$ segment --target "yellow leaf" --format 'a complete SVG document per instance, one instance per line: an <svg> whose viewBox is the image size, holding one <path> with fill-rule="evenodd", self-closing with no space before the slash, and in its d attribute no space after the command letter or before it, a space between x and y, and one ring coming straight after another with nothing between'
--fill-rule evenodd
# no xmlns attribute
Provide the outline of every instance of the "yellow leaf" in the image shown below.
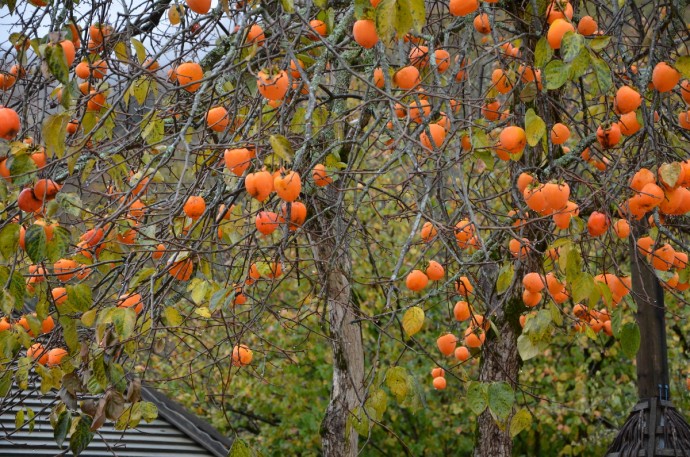
<svg viewBox="0 0 690 457"><path fill-rule="evenodd" d="M208 307L200 307L195 310L195 313L205 318L209 318L211 317L211 313Z"/></svg>
<svg viewBox="0 0 690 457"><path fill-rule="evenodd" d="M424 323L425 316L422 308L418 307L413 307L408 309L405 313L403 317L402 325L405 332L408 336L412 336L420 331Z"/></svg>

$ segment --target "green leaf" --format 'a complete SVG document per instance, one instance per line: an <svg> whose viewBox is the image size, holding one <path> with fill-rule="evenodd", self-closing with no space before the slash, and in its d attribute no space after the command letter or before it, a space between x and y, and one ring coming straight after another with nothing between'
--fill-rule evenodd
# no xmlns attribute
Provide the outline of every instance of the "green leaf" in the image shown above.
<svg viewBox="0 0 690 457"><path fill-rule="evenodd" d="M0 376L0 397L5 397L9 392L11 388L12 384L12 372L6 369Z"/></svg>
<svg viewBox="0 0 690 457"><path fill-rule="evenodd" d="M535 61L534 65L538 68L542 68L552 58L553 54L553 49L549 45L547 40L545 37L541 37L538 41L535 48Z"/></svg>
<svg viewBox="0 0 690 457"><path fill-rule="evenodd" d="M19 246L19 238L20 228L19 224L8 224L0 230L0 253L4 259L11 260L17 253Z"/></svg>
<svg viewBox="0 0 690 457"><path fill-rule="evenodd" d="M599 86L600 93L604 94L608 92L613 86L610 69L605 61L599 58L592 52L590 55L591 64L594 70L595 75Z"/></svg>
<svg viewBox="0 0 690 457"><path fill-rule="evenodd" d="M12 176L14 184L20 186L32 182L34 178L34 173L36 170L36 165L27 153L22 153L15 156L13 156L8 160L10 175Z"/></svg>
<svg viewBox="0 0 690 457"><path fill-rule="evenodd" d="M177 327L181 325L184 319L180 313L175 308L171 307L167 307L163 309L162 317L163 321L166 326L171 327Z"/></svg>
<svg viewBox="0 0 690 457"><path fill-rule="evenodd" d="M152 402L140 401L141 417L145 422L150 423L158 417L158 410L155 404L151 403Z"/></svg>
<svg viewBox="0 0 690 457"><path fill-rule="evenodd" d="M123 367L119 364L111 361L107 366L107 376L110 382L121 392L125 392L127 388L127 381L125 372Z"/></svg>
<svg viewBox="0 0 690 457"><path fill-rule="evenodd" d="M286 13L290 14L294 12L294 0L281 0L281 4L283 8L283 9Z"/></svg>
<svg viewBox="0 0 690 457"><path fill-rule="evenodd" d="M47 257L50 262L55 262L65 256L70 246L71 236L69 230L61 226L57 226L53 228L53 237L46 245L46 253Z"/></svg>
<svg viewBox="0 0 690 457"><path fill-rule="evenodd" d="M70 351L76 352L79 348L79 342L77 330L76 321L72 318L64 315L60 317L59 321L63 329L63 337Z"/></svg>
<svg viewBox="0 0 690 457"><path fill-rule="evenodd" d="M294 155L294 151L288 139L282 135L278 135L274 134L269 137L269 142L273 151L275 155L286 161L290 161Z"/></svg>
<svg viewBox="0 0 690 457"><path fill-rule="evenodd" d="M539 355L542 350L538 344L533 343L529 336L523 333L518 337L517 342L518 351L522 360L525 361L535 357ZM528 322L532 320L534 319L529 319Z"/></svg>
<svg viewBox="0 0 690 457"><path fill-rule="evenodd" d="M410 389L409 376L405 368L400 366L388 368L386 374L385 383L398 402L403 401Z"/></svg>
<svg viewBox="0 0 690 457"><path fill-rule="evenodd" d="M92 367L93 377L99 385L101 389L105 389L108 384L104 360L104 356L102 351L92 359Z"/></svg>
<svg viewBox="0 0 690 457"><path fill-rule="evenodd" d="M374 389L370 394L365 404L365 410L377 421L381 421L385 412L387 408L388 402L388 397L386 393L383 389Z"/></svg>
<svg viewBox="0 0 690 457"><path fill-rule="evenodd" d="M60 208L70 215L77 217L79 217L84 206L78 194L69 192L61 192L57 195L56 199Z"/></svg>
<svg viewBox="0 0 690 457"><path fill-rule="evenodd" d="M496 285L496 291L499 295L505 292L509 288L512 283L514 276L515 276L513 262L506 262L502 267L499 273Z"/></svg>
<svg viewBox="0 0 690 457"><path fill-rule="evenodd" d="M589 53L584 47L576 58L569 64L570 72L569 79L574 80L578 79L584 75L588 70L590 66L590 58Z"/></svg>
<svg viewBox="0 0 690 457"><path fill-rule="evenodd" d="M165 124L163 119L159 116L158 116L156 111L152 111L149 115L145 117L141 124L142 131L141 136L150 145L154 145L161 142L164 137L165 129Z"/></svg>
<svg viewBox="0 0 690 457"><path fill-rule="evenodd" d="M419 332L422 328L424 323L425 315L423 309L415 306L408 309L403 316L402 323L403 329L408 336L410 337L414 335Z"/></svg>
<svg viewBox="0 0 690 457"><path fill-rule="evenodd" d="M560 52L561 57L564 62L568 63L574 60L578 55L584 47L585 41L584 36L579 34L575 32L567 32L563 37Z"/></svg>
<svg viewBox="0 0 690 457"><path fill-rule="evenodd" d="M65 151L66 127L71 118L68 112L50 115L44 122L42 128L42 136L45 142L46 150L48 156L53 154L58 158L62 158Z"/></svg>
<svg viewBox="0 0 690 457"><path fill-rule="evenodd" d="M89 416L81 415L75 429L70 438L70 449L74 455L76 457L83 451L85 450L92 440L94 435L90 430L92 422L92 420Z"/></svg>
<svg viewBox="0 0 690 457"><path fill-rule="evenodd" d="M348 419L349 423L359 435L364 437L368 436L369 432L371 426L370 421L362 407L356 407Z"/></svg>
<svg viewBox="0 0 690 457"><path fill-rule="evenodd" d="M126 44L123 42L119 42L114 45L114 51L116 56L118 60L124 63L128 62L129 59L128 54L129 51Z"/></svg>
<svg viewBox="0 0 690 457"><path fill-rule="evenodd" d="M56 424L54 430L54 438L59 447L62 448L62 445L71 427L72 420L71 415L68 411L62 411L59 416Z"/></svg>
<svg viewBox="0 0 690 457"><path fill-rule="evenodd" d="M69 67L63 49L60 45L53 45L51 46L45 46L44 55L50 73L54 75L58 81L64 84L69 84Z"/></svg>
<svg viewBox="0 0 690 457"><path fill-rule="evenodd" d="M525 128L528 144L533 147L539 143L539 142L544 136L546 132L546 124L535 112L531 107L527 112L525 118Z"/></svg>
<svg viewBox="0 0 690 457"><path fill-rule="evenodd" d="M508 383L504 382L494 382L489 385L488 392L488 403L491 410L497 417L503 420L507 419L510 415L515 401L514 391Z"/></svg>
<svg viewBox="0 0 690 457"><path fill-rule="evenodd" d="M546 80L546 88L549 90L556 90L563 86L568 80L570 73L569 66L561 61L559 60L551 60L546 66L544 72L544 76Z"/></svg>
<svg viewBox="0 0 690 457"><path fill-rule="evenodd" d="M633 322L629 322L624 324L620 332L620 341L623 352L631 359L635 358L640 346L640 330L638 325Z"/></svg>
<svg viewBox="0 0 690 457"><path fill-rule="evenodd" d="M509 430L510 430L511 439L513 438L523 431L529 429L531 426L533 418L529 411L525 408L521 408L521 409L517 411L513 417L512 417Z"/></svg>
<svg viewBox="0 0 690 457"><path fill-rule="evenodd" d="M376 28L379 36L384 43L388 43L394 36L401 37L408 33L413 27L419 33L425 22L425 8L423 0L382 0L377 7L375 11L375 16Z"/></svg>
<svg viewBox="0 0 690 457"><path fill-rule="evenodd" d="M118 307L111 312L112 320L115 329L115 333L123 340L124 340L130 337L134 331L136 320L136 313L134 309L130 308L120 308Z"/></svg>
<svg viewBox="0 0 690 457"><path fill-rule="evenodd" d="M474 414L479 415L488 407L488 385L481 382L470 381L467 389L466 400L468 406Z"/></svg>
<svg viewBox="0 0 690 457"><path fill-rule="evenodd" d="M71 285L66 285L67 297L67 301L73 306L76 311L84 312L90 309L93 303L92 289L86 284Z"/></svg>
<svg viewBox="0 0 690 457"><path fill-rule="evenodd" d="M129 289L134 289L145 281L149 279L152 275L156 273L156 269L152 267L148 267L140 270L133 276L129 283Z"/></svg>
<svg viewBox="0 0 690 457"><path fill-rule="evenodd" d="M20 409L15 415L15 429L19 429L23 426L24 422L24 417L25 413L24 409Z"/></svg>
<svg viewBox="0 0 690 457"><path fill-rule="evenodd" d="M683 76L685 78L690 79L690 56L681 56L673 63L673 67L679 71Z"/></svg>
<svg viewBox="0 0 690 457"><path fill-rule="evenodd" d="M142 64L145 62L147 56L147 52L145 47L144 46L141 42L134 38L129 39L135 50L139 63Z"/></svg>
<svg viewBox="0 0 690 457"><path fill-rule="evenodd" d="M148 95L151 85L151 80L146 76L141 76L133 82L129 89L129 93L134 96L137 101L139 105L143 105Z"/></svg>
<svg viewBox="0 0 690 457"><path fill-rule="evenodd" d="M46 235L43 227L34 223L26 230L25 237L25 243L26 251L30 259L35 263L37 263L45 259L46 255Z"/></svg>
<svg viewBox="0 0 690 457"><path fill-rule="evenodd" d="M261 457L261 454L250 447L243 441L239 438L235 438L231 447L229 453L227 457Z"/></svg>
<svg viewBox="0 0 690 457"><path fill-rule="evenodd" d="M589 46L592 50L596 51L600 51L607 47L611 40L611 36L598 36L588 41Z"/></svg>
<svg viewBox="0 0 690 457"><path fill-rule="evenodd" d="M660 176L667 185L671 187L675 187L682 172L682 166L677 162L673 162L671 163L664 163L659 166L658 172Z"/></svg>
<svg viewBox="0 0 690 457"><path fill-rule="evenodd" d="M409 5L411 12L413 23L413 28L416 33L421 33L423 28L426 23L426 10L425 8L426 4L424 0L409 0Z"/></svg>

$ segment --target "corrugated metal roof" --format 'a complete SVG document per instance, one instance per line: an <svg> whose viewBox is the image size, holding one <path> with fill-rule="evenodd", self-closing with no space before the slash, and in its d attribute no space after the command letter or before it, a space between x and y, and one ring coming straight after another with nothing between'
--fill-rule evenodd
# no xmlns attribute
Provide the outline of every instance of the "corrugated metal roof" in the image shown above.
<svg viewBox="0 0 690 457"><path fill-rule="evenodd" d="M162 394L149 388L142 388L142 399L155 403L159 411L159 417L150 423L141 422L136 428L123 431L115 430L112 423L108 422L102 426L94 436L93 441L81 455L87 457L226 457L232 442L224 437L207 423L188 412L178 404ZM68 447L68 439L63 445L63 449L59 448L55 442L49 419L50 411L57 401L56 393L41 394L36 388L25 391L12 390L7 397L0 400L0 456L22 456L51 457L59 455L71 455L71 452L63 453ZM29 432L28 426L15 430L15 415L20 409L31 408L35 414L35 423L33 431Z"/></svg>

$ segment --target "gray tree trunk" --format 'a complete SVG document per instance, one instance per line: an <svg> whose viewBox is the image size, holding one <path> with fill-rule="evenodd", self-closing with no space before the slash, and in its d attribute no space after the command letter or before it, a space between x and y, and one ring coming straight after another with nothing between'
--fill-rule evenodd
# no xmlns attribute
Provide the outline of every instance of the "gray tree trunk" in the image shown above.
<svg viewBox="0 0 690 457"><path fill-rule="evenodd" d="M321 215L318 229L311 232L309 237L328 308L331 344L333 355L333 368L332 389L330 402L321 426L322 452L325 457L355 457L358 451L358 435L347 422L352 411L361 404L364 374L364 358L360 323L354 322L358 317L357 308L351 299L351 258L345 220L339 212L334 189L323 189L326 199L314 202L314 208Z"/></svg>
<svg viewBox="0 0 690 457"><path fill-rule="evenodd" d="M504 381L514 387L518 377L520 360L517 348L517 333L515 327L515 323L511 323L509 318L501 307L493 320L498 328L500 337L487 336L482 351L479 381L487 383ZM511 457L513 445L508 426L503 430L498 426L487 408L478 418L475 444L474 457ZM512 303L506 305L511 308ZM507 420L508 424L512 415Z"/></svg>

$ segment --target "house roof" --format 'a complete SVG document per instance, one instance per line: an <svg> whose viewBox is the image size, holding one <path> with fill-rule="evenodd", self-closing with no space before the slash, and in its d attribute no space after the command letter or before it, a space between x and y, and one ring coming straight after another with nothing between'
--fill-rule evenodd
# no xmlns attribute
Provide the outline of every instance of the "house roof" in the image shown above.
<svg viewBox="0 0 690 457"><path fill-rule="evenodd" d="M150 423L141 422L137 427L123 431L115 430L112 423L108 422L98 429L90 445L80 455L89 457L226 457L233 442L208 424L165 395L149 387L142 387L142 399L154 403L158 409L158 418ZM23 391L13 388L7 397L0 399L0 456L18 456L31 455L35 457L53 457L59 455L71 455L67 440L61 449L56 445L49 419L50 411L58 400L56 392L40 393L37 385ZM15 416L18 410L31 408L35 415L34 429L30 432L26 425L17 430L15 424Z"/></svg>

